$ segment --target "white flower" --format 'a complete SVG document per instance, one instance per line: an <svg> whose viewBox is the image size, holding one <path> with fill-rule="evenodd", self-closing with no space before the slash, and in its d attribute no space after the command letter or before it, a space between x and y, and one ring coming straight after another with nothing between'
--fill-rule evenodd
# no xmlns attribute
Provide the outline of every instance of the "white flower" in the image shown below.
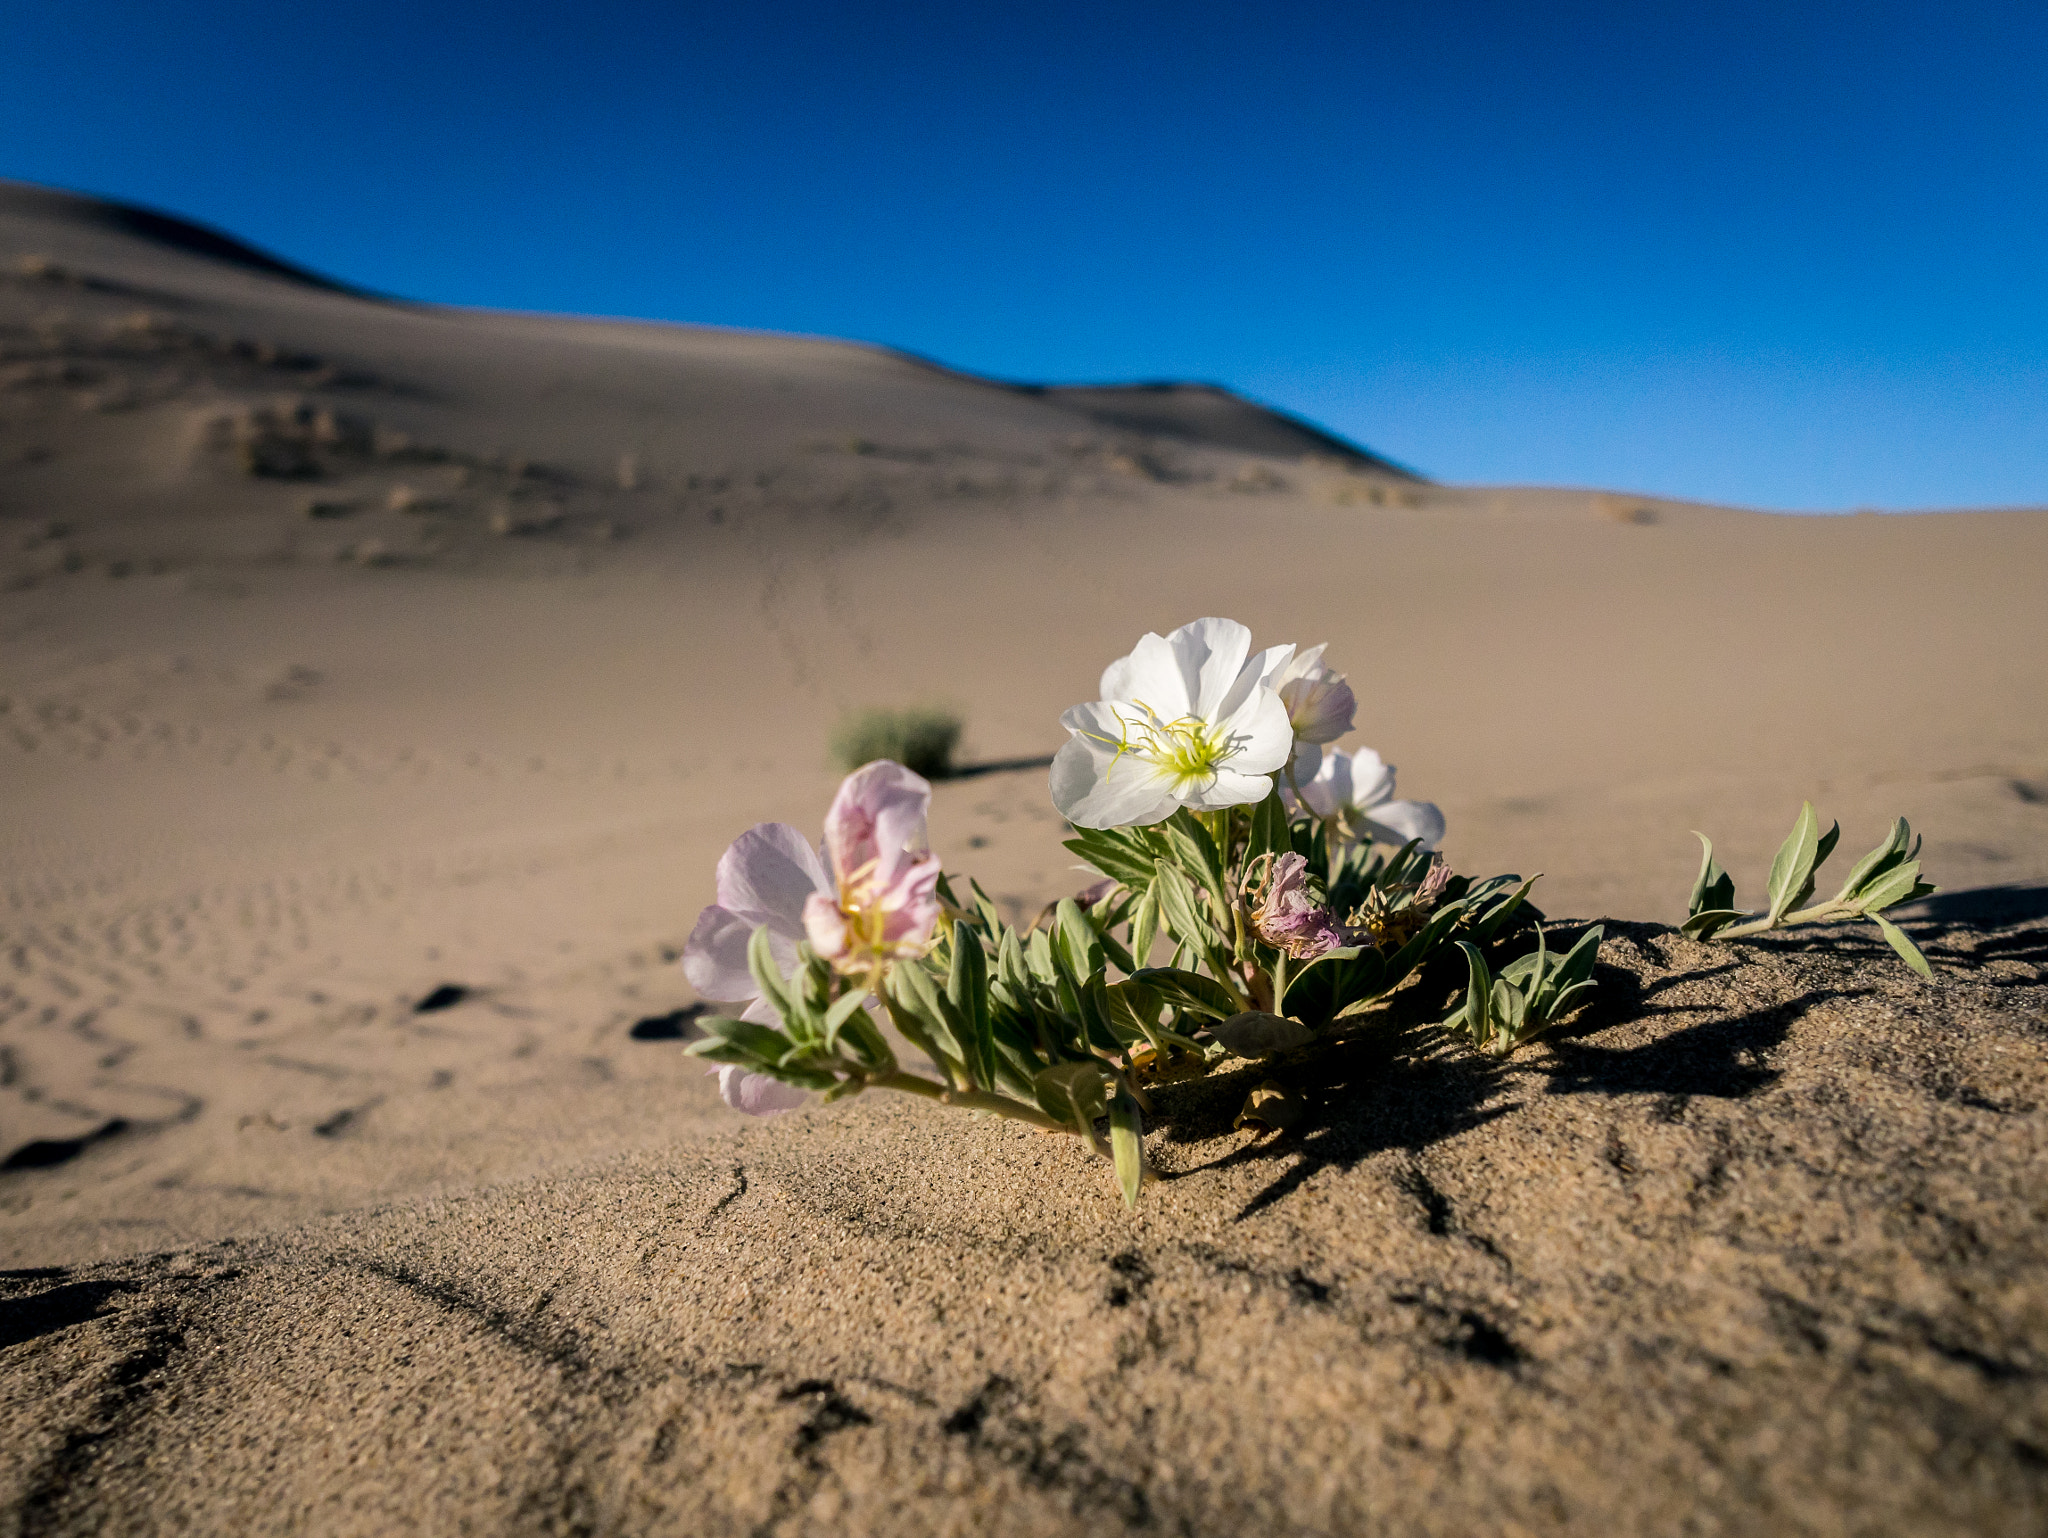
<svg viewBox="0 0 2048 1538"><path fill-rule="evenodd" d="M1424 849L1436 850L1446 832L1446 820L1434 803L1393 800L1395 769L1370 748L1360 748L1355 754L1335 753L1324 758L1314 777L1300 784L1301 801L1321 817L1339 819L1354 838L1365 837L1398 845L1419 838Z"/></svg>
<svg viewBox="0 0 2048 1538"><path fill-rule="evenodd" d="M1273 682L1294 654L1290 645L1252 654L1247 627L1227 619L1205 618L1181 627L1165 638L1148 632L1129 655L1110 665L1102 675L1100 701L1071 707L1060 720L1073 735L1056 756L1051 773L1051 797L1063 816L1079 827L1108 828L1156 824L1184 805L1200 812L1262 801L1272 790L1272 774L1288 762L1295 734Z"/></svg>
<svg viewBox="0 0 2048 1538"><path fill-rule="evenodd" d="M1275 678L1274 685L1288 711L1296 743L1294 770L1297 780L1304 780L1315 772L1321 757L1320 745L1333 742L1353 728L1357 698L1343 675L1320 665L1326 643L1295 655Z"/></svg>

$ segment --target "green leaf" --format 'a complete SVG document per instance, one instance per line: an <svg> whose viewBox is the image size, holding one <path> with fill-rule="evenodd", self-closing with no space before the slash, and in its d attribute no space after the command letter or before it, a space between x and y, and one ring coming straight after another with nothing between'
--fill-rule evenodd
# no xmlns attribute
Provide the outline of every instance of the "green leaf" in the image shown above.
<svg viewBox="0 0 2048 1538"><path fill-rule="evenodd" d="M1133 964L1127 971L1135 971L1148 964L1150 952L1159 932L1160 917L1159 879L1155 865L1152 875L1142 888L1142 893L1131 921L1130 936L1130 953Z"/></svg>
<svg viewBox="0 0 2048 1538"><path fill-rule="evenodd" d="M972 1077L973 1063L961 1039L963 1028L950 1004L927 971L915 962L892 967L884 999L900 1029L905 1029L896 1005L900 1005L914 1017L925 1039L936 1044L938 1052L914 1035L910 1038L949 1071L958 1070L968 1088L986 1088L985 1084Z"/></svg>
<svg viewBox="0 0 2048 1538"><path fill-rule="evenodd" d="M1220 983L1199 973L1177 968L1141 968L1130 980L1156 990L1166 1003L1178 1009L1212 1019L1224 1019L1238 1012L1238 1005Z"/></svg>
<svg viewBox="0 0 2048 1538"><path fill-rule="evenodd" d="M1702 863L1689 899L1688 915L1696 915L1715 910L1734 910L1735 890L1732 879L1715 860L1711 843L1704 834L1694 831L1703 848Z"/></svg>
<svg viewBox="0 0 2048 1538"><path fill-rule="evenodd" d="M1159 1016L1164 1002L1158 990L1133 979L1127 979L1105 989L1105 1008L1112 1032L1122 1039L1141 1038L1157 1046L1162 1046L1159 1034Z"/></svg>
<svg viewBox="0 0 2048 1538"><path fill-rule="evenodd" d="M1570 989L1591 978L1597 958L1597 951L1604 934L1604 926L1596 924L1585 930L1559 963L1553 975L1553 985L1562 992Z"/></svg>
<svg viewBox="0 0 2048 1538"><path fill-rule="evenodd" d="M1324 954L1297 971L1289 981L1281 1003L1282 1011L1319 1031L1347 1007L1378 994L1384 974L1384 961L1378 951L1369 947L1343 947Z"/></svg>
<svg viewBox="0 0 2048 1538"><path fill-rule="evenodd" d="M1919 866L1917 860L1896 866L1865 882L1854 902L1861 911L1872 915L1911 897L1919 885Z"/></svg>
<svg viewBox="0 0 2048 1538"><path fill-rule="evenodd" d="M1025 942L1025 955L1031 974L1041 982L1048 985L1055 984L1059 976L1059 970L1055 960L1050 936L1045 929L1033 929Z"/></svg>
<svg viewBox="0 0 2048 1538"><path fill-rule="evenodd" d="M996 906L976 880L970 879L970 885L975 895L978 913L988 936L993 941L1003 933L1005 927Z"/></svg>
<svg viewBox="0 0 2048 1538"><path fill-rule="evenodd" d="M1750 917L1747 912L1731 909L1711 909L1692 914L1681 927L1682 932L1695 938L1708 939L1719 929Z"/></svg>
<svg viewBox="0 0 2048 1538"><path fill-rule="evenodd" d="M1292 844L1288 817L1276 782L1276 788L1253 809L1246 853L1247 862L1263 855L1291 852Z"/></svg>
<svg viewBox="0 0 2048 1538"><path fill-rule="evenodd" d="M834 1002L825 1012L823 1018L823 1033L828 1049L836 1050L841 1032L848 1020L860 1012L867 995L866 988L857 988L850 991Z"/></svg>
<svg viewBox="0 0 2048 1538"><path fill-rule="evenodd" d="M794 1045L786 1035L767 1026L731 1017L707 1016L695 1022L706 1035L685 1048L686 1053L719 1062L732 1063L765 1071L792 1049Z"/></svg>
<svg viewBox="0 0 2048 1538"><path fill-rule="evenodd" d="M1106 1095L1103 1073L1095 1064L1087 1062L1069 1062L1055 1065L1033 1077L1033 1092L1039 1106L1052 1118L1072 1127L1093 1146L1093 1122L1105 1111Z"/></svg>
<svg viewBox="0 0 2048 1538"><path fill-rule="evenodd" d="M1895 924L1874 911L1869 915L1879 927L1885 938L1910 968L1924 979L1931 982L1933 978L1930 965L1913 941Z"/></svg>
<svg viewBox="0 0 2048 1538"><path fill-rule="evenodd" d="M1189 875L1202 882L1220 904L1227 900L1224 884L1222 858L1208 832L1190 811L1183 807L1158 827L1166 834L1177 861L1183 865Z"/></svg>
<svg viewBox="0 0 2048 1538"><path fill-rule="evenodd" d="M1143 1180L1142 1113L1137 1103L1127 1090L1121 1087L1109 1106L1111 1151L1120 1190L1128 1208L1135 1210Z"/></svg>
<svg viewBox="0 0 2048 1538"><path fill-rule="evenodd" d="M1523 903L1536 881L1542 878L1540 873L1521 882L1513 893L1474 924L1473 930L1477 943L1484 945L1490 942Z"/></svg>
<svg viewBox="0 0 2048 1538"><path fill-rule="evenodd" d="M1106 876L1130 886L1142 885L1150 877L1154 861L1151 855L1120 834L1102 830L1077 830L1075 837L1064 841L1064 846Z"/></svg>
<svg viewBox="0 0 2048 1538"><path fill-rule="evenodd" d="M1465 941L1458 941L1458 946L1465 953L1468 969L1468 987L1463 1005L1445 1024L1465 1030L1474 1046L1484 1048L1489 1042L1492 1032L1492 979L1483 956L1477 947Z"/></svg>
<svg viewBox="0 0 2048 1538"><path fill-rule="evenodd" d="M1100 969L1103 963L1103 947L1098 933L1071 898L1061 898L1055 907L1055 957L1062 953L1070 976L1078 984Z"/></svg>
<svg viewBox="0 0 2048 1538"><path fill-rule="evenodd" d="M1209 927L1197 912L1194 899L1185 879L1169 864L1160 862L1156 884L1160 894L1161 910L1175 938L1204 952L1208 951L1210 938Z"/></svg>
<svg viewBox="0 0 2048 1538"><path fill-rule="evenodd" d="M995 1045L990 1022L986 957L979 940L971 931L956 929L952 960L947 985L947 1001L951 1006L954 1024L959 1033L969 1075L977 1088L993 1088L995 1073Z"/></svg>
<svg viewBox="0 0 2048 1538"><path fill-rule="evenodd" d="M768 927L764 924L756 927L749 939L747 958L750 971L763 998L787 1024L794 1022L791 1017L799 1014L770 947Z"/></svg>
<svg viewBox="0 0 2048 1538"><path fill-rule="evenodd" d="M1023 947L1015 931L1005 926L1000 932L998 944L998 977L1013 999L1021 1004L1031 995L1030 974L1024 959Z"/></svg>
<svg viewBox="0 0 2048 1538"><path fill-rule="evenodd" d="M1818 848L1817 819L1810 801L1805 801L1791 831L1775 856L1767 888L1769 922L1774 925L1797 904L1803 892L1811 890L1811 877Z"/></svg>
<svg viewBox="0 0 2048 1538"><path fill-rule="evenodd" d="M1313 1038L1310 1030L1299 1021L1259 1011L1239 1012L1210 1027L1211 1032L1226 1049L1235 1055L1247 1057L1267 1056L1293 1050L1307 1044Z"/></svg>
<svg viewBox="0 0 2048 1538"><path fill-rule="evenodd" d="M1858 861L1851 871L1836 899L1838 903L1852 900L1872 878L1894 867L1905 858L1905 851L1910 832L1906 819L1896 818L1885 840Z"/></svg>

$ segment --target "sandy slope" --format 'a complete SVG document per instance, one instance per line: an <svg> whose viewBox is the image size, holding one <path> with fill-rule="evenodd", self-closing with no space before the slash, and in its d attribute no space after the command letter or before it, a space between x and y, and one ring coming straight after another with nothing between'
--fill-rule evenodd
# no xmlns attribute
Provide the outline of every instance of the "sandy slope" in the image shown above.
<svg viewBox="0 0 2048 1538"><path fill-rule="evenodd" d="M822 1418L871 1427L882 1463L980 1443L907 1431L787 1338L790 1285L840 1251L841 1199L782 1195L740 1248L693 1260L648 1316L620 1234L706 1223L739 1161L755 1191L803 1192L818 1160L892 1216L845 1261L897 1291L980 1252L978 1201L949 1199L914 1261L890 1260L941 1150L1026 1189L1043 1149L862 1105L742 1130L670 1042L629 1033L691 1000L674 958L730 836L764 817L814 825L832 789L825 735L847 707L940 699L966 712L970 761L1028 761L1057 747L1056 719L1143 630L1228 612L1269 640L1326 641L1364 700L1359 732L1449 813L1460 868L1542 870L1552 912L1673 918L1707 828L1750 892L1803 794L1865 844L1899 811L1928 833L1927 867L1946 888L2014 886L2023 917L2048 879L2047 515L2030 511L1802 520L1599 494L1432 486L1214 392L1023 392L836 342L416 308L371 300L94 206L0 186L0 1151L50 1162L0 1173L0 1266L113 1269L14 1276L0 1318L62 1321L0 1354L0 1378L66 1401L12 1471L20 1521L116 1498L81 1431L112 1415L135 1458L174 1459L301 1368L336 1386L319 1416L398 1415L397 1400L361 1400L331 1338L198 1377L190 1341L273 1335L286 1315L361 1307L418 1323L417 1393L493 1353L488 1394L447 1414L486 1417L530 1375L583 1385L489 1456L506 1526L547 1527L570 1489L508 1472L534 1456L573 1472L609 1528L692 1510L738 1530L794 1511L764 1463L755 1495L642 1498L585 1467L593 1448L665 1436L642 1377L681 1317L719 1318L647 1382L727 1408L769 1446ZM1298 1160L1332 1210L1280 1203L1286 1238L1245 1238L1240 1134L1195 1132L1189 1177L1127 1243L1152 1275L1221 1255L1179 1307L1254 1361L1264 1326L1221 1321L1299 1304L1281 1283L1322 1254L1363 1298L1375 1267L1432 1277L1415 1304L1364 1303L1329 1328L1426 1356L1453 1291L1533 1309L1516 1278L1438 1275L1436 1220L1353 1231L1351 1213L1400 1208L1409 1157L1478 1170L1564 1135L1515 1116L1415 1129L1351 1161ZM847 1362L952 1416L1000 1376L977 1425L1043 1424L1049 1444L990 1436L957 1476L976 1501L1034 1488L1083 1528L1123 1524L1136 1479L1151 1513L1221 1532L1253 1510L1286 1512L1279 1531L1364 1523L1342 1489L1280 1502L1290 1444L1270 1427L1230 1432L1245 1498L1173 1493L1103 1448L1161 1402L1208 1435L1233 1393L1211 1368L1053 1415L1027 1396L1094 1392L1042 1344L999 1349L957 1320L943 1347L884 1346L903 1324L859 1302ZM1075 882L1037 769L1009 769L940 786L934 841L1020 916ZM1936 1160L1944 1191L2038 1152L2036 995L2014 992L1968 1082L2007 1118ZM1016 1218L1059 1286L1093 1298L1124 1221L1087 1179ZM1767 1056L1819 1098L1861 1093L1794 978L1769 984L1786 1029L1767 1043L1731 1027L1715 1081ZM1957 937L1936 1020L1990 1019L1994 993L2040 975L2035 941L1981 954ZM2013 1367L1987 1501L2026 1491L2039 1365L1981 1342L1966 1349ZM302 1466L304 1512L371 1525L391 1480ZM578 1248L576 1321L530 1325L516 1286L562 1243ZM2028 1219L1985 1186L1977 1241L2017 1267ZM1583 1097L1655 1140L1657 1095L1623 1076ZM1895 1051L1914 1054L1913 996L1858 975L1826 987L1886 998ZM1749 1378L1707 1303L1667 1331ZM2017 1282L1975 1330L2025 1334L2039 1286ZM1295 1425L1290 1357L1246 1401ZM1649 1050L1660 1032L1616 1017L1585 1051ZM190 1423L111 1387L186 1384ZM1858 1170L1881 1158L1835 1121L1810 1132ZM773 1255L790 1270L749 1310L732 1289ZM1780 1170L1768 1222L1798 1225L1799 1182ZM1705 1168L1715 1131L1698 1126L1664 1167ZM223 1468L196 1521L220 1526L239 1475ZM1678 1287L1695 1235L1641 1263ZM1473 1509L1543 1527L1530 1493ZM1558 1378L1567 1397L1618 1381L1598 1363ZM1917 1118L1951 1115L1923 1075L1906 1095ZM1438 1483L1489 1479L1436 1446ZM1085 1429L1088 1463L1059 1450L1061 1415ZM1711 991L1699 1006L1740 1024L1755 1008ZM447 1245L430 1265L411 1251L450 1212ZM471 990L450 1009L413 1008L443 982ZM1597 1436L1576 1453L1595 1474L1620 1456ZM1306 1464L1360 1454L1311 1436ZM1892 1425L1875 1389L1850 1420ZM1967 1254L1928 1287L1969 1288ZM1553 1426L1520 1454L1557 1456Z"/></svg>

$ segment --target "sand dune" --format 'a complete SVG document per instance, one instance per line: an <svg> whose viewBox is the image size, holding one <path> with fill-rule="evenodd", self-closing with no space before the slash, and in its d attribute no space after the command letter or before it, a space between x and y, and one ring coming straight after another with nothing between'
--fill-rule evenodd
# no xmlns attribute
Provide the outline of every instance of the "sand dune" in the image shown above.
<svg viewBox="0 0 2048 1538"><path fill-rule="evenodd" d="M1726 1530L2025 1532L2042 1510L2040 1316L2040 891L2048 879L2048 517L2038 510L1801 520L1594 491L1445 486L1209 388L1020 389L838 341L430 308L362 295L187 225L9 184L0 190L0 1150L0 1357L9 1520L24 1532L128 1524L388 1529L415 1499L428 1529L714 1530L1436 1531L1667 1530L1689 1489ZM1933 880L2005 895L1919 916L1945 981L1905 988L1859 940L1845 961L1744 947L1734 970L1647 927L1613 958L1615 1007L1584 1034L1491 1080L1426 1053L1408 1068L1461 1108L1433 1120L1391 1091L1325 1083L1314 1137L1260 1150L1198 1108L1154 1137L1179 1179L1136 1221L1034 1139L861 1104L743 1128L653 1021L694 1002L674 960L728 839L762 818L815 825L836 781L824 743L844 709L932 700L964 710L970 762L1030 762L1058 746L1057 717L1140 632L1228 612L1269 640L1325 641L1361 696L1360 734L1447 812L1460 869L1542 871L1550 911L1648 921L1678 916L1705 828L1751 891L1803 795L1867 843L1899 812L1926 831ZM934 841L1018 916L1075 885L1040 770L1011 768L939 786ZM991 1193L924 1200L945 1160L965 1161ZM1546 1195L1512 1171L1562 1170Z"/></svg>

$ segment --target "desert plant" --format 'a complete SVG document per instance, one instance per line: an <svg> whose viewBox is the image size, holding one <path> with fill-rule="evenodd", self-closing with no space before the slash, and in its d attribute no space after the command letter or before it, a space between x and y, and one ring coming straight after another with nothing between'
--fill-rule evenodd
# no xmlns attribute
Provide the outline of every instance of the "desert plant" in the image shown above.
<svg viewBox="0 0 2048 1538"><path fill-rule="evenodd" d="M953 770L952 758L963 727L957 715L941 709L927 707L898 710L868 708L844 716L832 732L830 747L835 763L847 773L880 759L897 762L928 779L946 778Z"/></svg>
<svg viewBox="0 0 2048 1538"><path fill-rule="evenodd" d="M1604 928L1596 924L1585 931L1571 949L1560 958L1549 953L1541 923L1535 926L1537 949L1512 960L1494 978L1478 946L1459 940L1468 968L1468 987L1463 1004L1443 1023L1466 1034L1474 1048L1499 1057L1506 1055L1564 1021L1589 1001L1595 986L1591 973Z"/></svg>
<svg viewBox="0 0 2048 1538"><path fill-rule="evenodd" d="M1802 907L1815 891L1814 873L1830 856L1839 838L1839 823L1821 835L1811 802L1804 802L1794 828L1777 852L1767 884L1768 909L1759 915L1736 909L1734 881L1716 862L1710 840L1696 832L1703 847L1702 863L1690 897L1684 932L1703 938L1737 939L1796 925L1841 922L1868 917L1911 969L1929 981L1933 976L1926 959L1908 936L1881 913L1883 909L1932 894L1938 889L1919 880L1918 844L1905 817L1896 818L1886 840L1856 864L1839 893L1823 903Z"/></svg>

